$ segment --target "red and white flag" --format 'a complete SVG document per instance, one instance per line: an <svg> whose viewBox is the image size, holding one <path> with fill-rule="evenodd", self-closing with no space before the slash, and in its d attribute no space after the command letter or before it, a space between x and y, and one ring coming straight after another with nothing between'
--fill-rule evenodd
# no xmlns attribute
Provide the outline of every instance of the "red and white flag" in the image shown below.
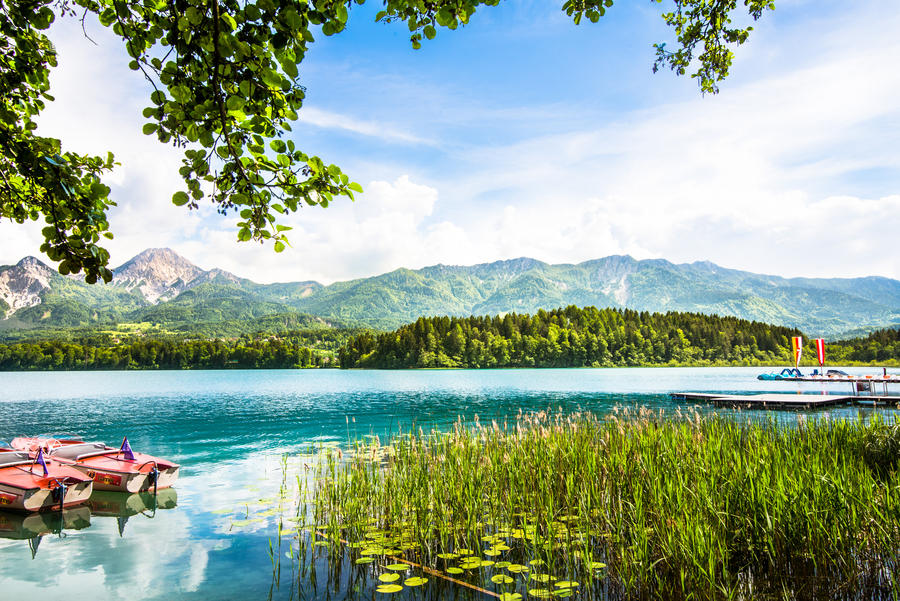
<svg viewBox="0 0 900 601"><path fill-rule="evenodd" d="M824 368L825 358L825 343L824 339L820 338L815 340L818 360L820 366Z"/></svg>

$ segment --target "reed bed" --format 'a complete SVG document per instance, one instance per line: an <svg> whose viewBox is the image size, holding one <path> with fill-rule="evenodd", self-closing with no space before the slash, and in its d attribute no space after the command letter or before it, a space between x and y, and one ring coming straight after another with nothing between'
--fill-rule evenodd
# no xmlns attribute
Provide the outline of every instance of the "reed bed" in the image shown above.
<svg viewBox="0 0 900 601"><path fill-rule="evenodd" d="M697 414L662 417L645 411L620 411L604 420L590 414L521 414L507 422L466 426L460 420L451 431L403 433L383 443L377 438L355 444L350 452L330 451L316 469L311 518L321 539L332 539L332 561L350 560L360 569L398 570L397 557L426 567L432 574L462 580L505 600L576 596L600 598L666 595L686 599L773 597L804 598L900 598L900 469L900 425L877 418L869 421L813 419L786 426L773 420L752 422ZM387 575L377 587L383 593L402 591L404 581Z"/></svg>

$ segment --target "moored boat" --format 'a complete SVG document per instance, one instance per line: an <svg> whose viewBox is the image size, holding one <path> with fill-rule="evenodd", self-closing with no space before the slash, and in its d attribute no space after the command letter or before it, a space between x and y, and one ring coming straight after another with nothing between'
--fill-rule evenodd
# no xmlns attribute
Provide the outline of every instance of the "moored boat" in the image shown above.
<svg viewBox="0 0 900 601"><path fill-rule="evenodd" d="M134 493L145 491L154 491L171 487L177 479L180 465L146 454L133 452L126 438L119 450L101 443L87 442L81 440L32 437L21 437L13 440L12 447L33 454L42 451L58 462L68 465L93 479L95 490L101 490Z"/></svg>
<svg viewBox="0 0 900 601"><path fill-rule="evenodd" d="M0 448L0 509L32 512L76 506L85 502L91 495L93 483L91 478L77 469L45 456L40 450L33 456L28 453L9 448Z"/></svg>

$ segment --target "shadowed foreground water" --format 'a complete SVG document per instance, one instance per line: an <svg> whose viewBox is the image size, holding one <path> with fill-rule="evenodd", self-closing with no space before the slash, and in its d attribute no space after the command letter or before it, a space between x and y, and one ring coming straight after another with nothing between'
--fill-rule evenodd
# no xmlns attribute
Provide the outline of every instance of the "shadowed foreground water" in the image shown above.
<svg viewBox="0 0 900 601"><path fill-rule="evenodd" d="M339 444L369 434L384 435L413 427L447 427L460 415L485 421L549 407L607 413L617 405L645 406L656 411L673 412L679 407L667 394L676 391L740 392L744 391L813 392L816 385L756 381L760 368L626 369L451 371L244 371L0 373L0 440L27 434L70 435L117 444L125 434L135 449L171 459L183 465L177 488L155 502L145 498L104 498L62 517L0 515L0 588L3 598L19 599L59 595L69 599L279 599L302 598L284 573L281 586L273 587L269 543L275 535L274 519L237 520L236 511L259 515L259 500L270 498L281 484L281 454L302 452L312 443ZM798 415L855 416L873 409L848 407L805 413L779 413L777 419L796 420ZM769 417L765 412L741 413L738 419ZM841 386L828 388L833 393L848 393ZM337 590L332 597L343 598L347 590Z"/></svg>

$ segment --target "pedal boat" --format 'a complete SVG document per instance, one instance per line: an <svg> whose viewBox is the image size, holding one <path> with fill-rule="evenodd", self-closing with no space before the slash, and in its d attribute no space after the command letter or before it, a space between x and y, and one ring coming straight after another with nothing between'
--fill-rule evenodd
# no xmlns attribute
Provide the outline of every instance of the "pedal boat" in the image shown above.
<svg viewBox="0 0 900 601"><path fill-rule="evenodd" d="M12 447L34 454L41 449L57 462L68 465L93 479L94 490L134 493L168 488L172 486L178 477L180 465L146 454L133 452L126 438L119 449L107 446L102 443L86 442L79 440L62 440L47 438L22 438L12 440Z"/></svg>
<svg viewBox="0 0 900 601"><path fill-rule="evenodd" d="M91 494L93 483L91 478L78 470L39 453L32 457L29 453L7 448L0 448L0 509L31 512L67 508L79 505L87 501Z"/></svg>

